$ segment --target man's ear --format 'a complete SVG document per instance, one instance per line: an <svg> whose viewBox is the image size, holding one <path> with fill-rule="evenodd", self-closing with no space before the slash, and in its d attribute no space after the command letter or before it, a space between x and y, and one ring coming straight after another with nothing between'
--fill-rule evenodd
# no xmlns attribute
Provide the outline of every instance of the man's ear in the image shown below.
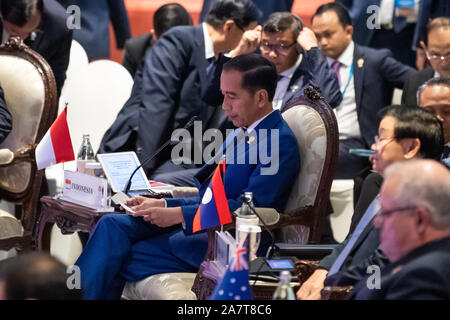
<svg viewBox="0 0 450 320"><path fill-rule="evenodd" d="M402 144L404 149L405 154L404 155L405 160L409 160L415 157L421 153L419 153L421 146L421 141L417 138L408 138L404 139Z"/></svg>
<svg viewBox="0 0 450 320"><path fill-rule="evenodd" d="M153 29L151 29L150 32L151 35L153 40L157 40L158 38L156 35L155 30Z"/></svg>
<svg viewBox="0 0 450 320"><path fill-rule="evenodd" d="M423 49L426 50L426 46L424 42L425 41L420 41L420 44Z"/></svg>
<svg viewBox="0 0 450 320"><path fill-rule="evenodd" d="M222 27L222 31L226 34L228 34L231 30L233 26L234 24L235 26L235 22L232 20L230 19L225 21Z"/></svg>
<svg viewBox="0 0 450 320"><path fill-rule="evenodd" d="M420 239L426 236L426 232L431 224L433 223L431 213L427 208L423 207L419 207L416 209L417 211L415 223L415 228Z"/></svg>
<svg viewBox="0 0 450 320"><path fill-rule="evenodd" d="M350 37L351 39L353 35L353 32L354 30L352 25L348 25L345 27L345 31Z"/></svg>
<svg viewBox="0 0 450 320"><path fill-rule="evenodd" d="M255 94L255 98L257 99L258 106L261 107L265 106L268 100L268 94L267 90L263 89L259 89Z"/></svg>

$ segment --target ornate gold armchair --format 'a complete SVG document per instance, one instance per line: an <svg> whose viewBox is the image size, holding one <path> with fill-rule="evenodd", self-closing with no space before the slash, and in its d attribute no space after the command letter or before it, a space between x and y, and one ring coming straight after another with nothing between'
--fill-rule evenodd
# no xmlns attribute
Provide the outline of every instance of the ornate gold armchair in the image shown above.
<svg viewBox="0 0 450 320"><path fill-rule="evenodd" d="M0 198L21 205L20 219L16 219L14 215L3 210L0 214L0 250L7 250L14 248L25 250L33 248L32 234L37 216L37 208L42 181L44 174L43 170L37 171L34 154L36 145L42 138L56 117L57 111L57 93L55 80L51 69L46 61L38 54L29 48L16 36L0 47L0 85L4 91L6 104L13 118L13 127L11 132L0 146L0 152L3 156L0 160Z"/></svg>

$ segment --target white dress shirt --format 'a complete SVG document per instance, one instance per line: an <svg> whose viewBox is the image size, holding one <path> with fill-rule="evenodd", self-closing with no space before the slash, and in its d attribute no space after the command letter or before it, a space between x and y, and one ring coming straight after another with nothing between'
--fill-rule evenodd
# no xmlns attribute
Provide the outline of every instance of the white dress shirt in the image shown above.
<svg viewBox="0 0 450 320"><path fill-rule="evenodd" d="M333 109L337 119L339 131L339 139L343 140L351 138L360 138L361 134L358 120L355 96L354 76L351 72L353 62L354 42L352 41L337 60L342 64L339 70L340 82L340 89L342 93L345 90L341 104L337 107ZM330 67L335 60L327 58Z"/></svg>
<svg viewBox="0 0 450 320"><path fill-rule="evenodd" d="M280 109L282 106L284 97L288 89L289 84L294 73L296 71L302 60L302 55L300 54L295 64L290 68L279 74L280 78L277 83L277 86L272 104L274 109Z"/></svg>

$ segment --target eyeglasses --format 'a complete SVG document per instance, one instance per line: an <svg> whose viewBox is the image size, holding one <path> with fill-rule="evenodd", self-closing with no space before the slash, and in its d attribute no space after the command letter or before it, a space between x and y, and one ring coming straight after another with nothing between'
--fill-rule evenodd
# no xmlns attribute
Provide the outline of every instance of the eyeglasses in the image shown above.
<svg viewBox="0 0 450 320"><path fill-rule="evenodd" d="M397 138L395 137L391 137L379 138L379 136L375 136L374 139L374 143L377 149L380 147L381 142L387 140L392 140L390 141L389 142L384 145L386 145L395 139Z"/></svg>
<svg viewBox="0 0 450 320"><path fill-rule="evenodd" d="M280 43L282 44L270 44L266 41L262 41L260 47L263 51L269 52L273 50L279 54L285 54L289 48L290 48L297 43L295 42L293 43L288 45L286 44Z"/></svg>
<svg viewBox="0 0 450 320"><path fill-rule="evenodd" d="M443 61L448 60L450 59L450 53L449 53L445 55L439 55L435 54L431 55L430 54L427 49L425 52L428 59L429 60L435 62L439 62Z"/></svg>
<svg viewBox="0 0 450 320"><path fill-rule="evenodd" d="M405 207L397 207L390 209L386 210L380 209L375 215L375 217L386 218L392 215L393 213L398 212L406 211L415 209L418 207L414 206L407 206Z"/></svg>

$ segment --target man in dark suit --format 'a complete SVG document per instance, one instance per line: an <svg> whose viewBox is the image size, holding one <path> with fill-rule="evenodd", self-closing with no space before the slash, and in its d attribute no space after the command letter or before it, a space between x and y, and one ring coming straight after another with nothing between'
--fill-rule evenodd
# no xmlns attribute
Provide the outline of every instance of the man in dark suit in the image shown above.
<svg viewBox="0 0 450 320"><path fill-rule="evenodd" d="M292 6L294 1L292 0L253 0L254 4L262 11L262 15L258 21L261 25L267 19L269 15L275 12L291 11ZM207 15L217 0L204 0L202 8L200 15L200 22L205 21Z"/></svg>
<svg viewBox="0 0 450 320"><path fill-rule="evenodd" d="M183 199L150 199L136 196L125 203L136 213L132 214L109 214L102 217L82 254L76 263L80 267L83 293L85 299L118 299L126 281L138 281L153 274L172 272L197 272L204 257L208 245L206 231L193 233L194 217L200 204L212 200L207 196L211 190L209 186L212 174L226 153L226 165L223 175L224 191L231 213L241 206L240 196L247 191L252 192L255 205L259 207L273 207L281 211L286 204L290 189L300 169L300 157L296 139L286 122L282 118L280 111L272 109L272 101L276 87L277 75L274 65L258 54L249 54L236 57L225 64L220 80L224 100L222 106L228 117L238 129L228 136L219 153L199 171L196 176L200 197ZM275 156L276 168L271 172L265 172L272 164L263 164L260 156L253 160L250 155L265 146L271 146L270 157ZM269 243L261 242L262 249L267 249ZM274 152L273 144L278 145L278 151ZM251 137L243 134L243 127ZM267 188L268 185L278 186L275 188ZM234 162L230 154L235 155ZM277 131L278 138L273 135Z"/></svg>
<svg viewBox="0 0 450 320"><path fill-rule="evenodd" d="M176 3L170 3L162 6L155 11L153 18L154 29L149 33L132 38L126 41L124 56L122 64L130 73L134 77L137 69L146 53L157 39L165 32L174 26L183 25L192 25L193 23L191 17L184 7Z"/></svg>
<svg viewBox="0 0 450 320"><path fill-rule="evenodd" d="M367 159L350 154L349 148L360 148L367 149L373 142L373 138L377 133L380 118L376 113L383 107L390 104L392 99L393 87L402 87L405 81L415 70L403 64L392 58L391 52L386 49L378 50L358 45L352 41L353 28L350 17L345 7L338 3L331 3L320 6L312 18L312 29L318 39L322 52L328 59L330 66L337 73L343 98L341 105L334 109L338 122L340 138L340 145L338 167L336 173L336 179L347 179L352 178L370 165Z"/></svg>
<svg viewBox="0 0 450 320"><path fill-rule="evenodd" d="M380 209L374 220L375 227L380 228L381 248L391 262L381 272L359 282L352 293L350 299L365 300L407 300L450 299L450 271L448 267L450 262L450 172L438 162L430 160L418 160L409 162L394 164L385 171L385 180L380 192Z"/></svg>
<svg viewBox="0 0 450 320"><path fill-rule="evenodd" d="M279 77L276 94L274 100L274 109L280 109L283 113L285 104L292 96L303 94L303 89L309 85L315 85L320 87L323 95L328 103L333 107L337 107L342 99L336 75L329 67L325 58L319 50L317 40L311 30L304 28L303 23L300 18L293 14L288 12L277 12L270 15L267 21L264 22L262 30L260 49L263 56L275 64Z"/></svg>
<svg viewBox="0 0 450 320"><path fill-rule="evenodd" d="M338 245L333 249L332 253L321 260L318 268L302 286L296 295L300 299L319 299L321 289L326 285L352 285L366 275L367 265L376 264L381 267L388 262L382 251L378 250L380 242L379 230L375 228L371 222L378 209L379 204L377 196L383 177L384 170L392 163L420 158L425 158L439 160L443 145L443 138L441 126L436 118L422 109L403 106L391 106L379 125L379 133L371 149L375 151L372 168L375 172L368 176L364 182L362 194L355 208L352 223L355 227L343 242Z"/></svg>
<svg viewBox="0 0 450 320"><path fill-rule="evenodd" d="M430 62L431 68L423 69L412 76L405 82L402 97L402 103L409 105L417 105L417 92L420 86L433 77L437 77L450 78L450 17L438 17L429 22L427 29L427 35L423 42L422 40L420 43L425 52L427 58Z"/></svg>
<svg viewBox="0 0 450 320"><path fill-rule="evenodd" d="M2 38L2 43L6 41L11 36L18 36L24 40L24 43L37 52L48 62L54 74L59 96L66 77L66 72L69 61L72 36L72 31L66 27L66 14L64 9L54 0L2 0L0 8L0 34Z"/></svg>
<svg viewBox="0 0 450 320"><path fill-rule="evenodd" d="M2 143L11 131L12 129L12 122L13 120L11 115L8 109L5 101L3 89L0 86L0 143Z"/></svg>
<svg viewBox="0 0 450 320"><path fill-rule="evenodd" d="M442 124L444 135L445 145L441 160L446 166L450 168L450 78L432 78L420 87L417 94L419 106L436 116L437 118Z"/></svg>
<svg viewBox="0 0 450 320"><path fill-rule="evenodd" d="M130 28L126 8L123 0L57 0L66 9L73 5L79 6L80 12L81 25L79 29L75 29L73 35L74 39L78 41L83 47L88 55L89 61L96 59L109 59L110 55L110 42L109 23L111 22L114 32L116 40L116 45L118 49L123 49L126 40L130 38ZM76 11L71 12L69 9L68 14L74 14Z"/></svg>
<svg viewBox="0 0 450 320"><path fill-rule="evenodd" d="M205 102L204 97L219 97L219 92L213 94L208 90L211 82L208 76L220 70L222 54L237 47L235 54L254 51L257 45L257 39L251 43L246 42L239 46L245 31L256 27L256 21L259 16L259 11L250 0L220 0L215 5L208 17L206 22L195 27L189 26L181 26L173 28L164 34L152 47L145 57L143 68L138 70L130 98L119 113L117 119L103 137L99 150L100 153L127 150L135 150L142 161L154 153L170 137L173 130L184 126L192 116L198 116L204 129L214 112L220 101ZM144 166L152 171L167 162L171 171L174 166L170 165L170 150L166 150Z"/></svg>
<svg viewBox="0 0 450 320"><path fill-rule="evenodd" d="M416 29L417 12L417 8L400 8L404 13L398 13L399 8L394 0L336 0L346 6L352 19L354 28L353 40L360 45L381 49L384 48L391 50L393 57L397 60L412 67L415 67L415 53L412 48L414 34Z"/></svg>

